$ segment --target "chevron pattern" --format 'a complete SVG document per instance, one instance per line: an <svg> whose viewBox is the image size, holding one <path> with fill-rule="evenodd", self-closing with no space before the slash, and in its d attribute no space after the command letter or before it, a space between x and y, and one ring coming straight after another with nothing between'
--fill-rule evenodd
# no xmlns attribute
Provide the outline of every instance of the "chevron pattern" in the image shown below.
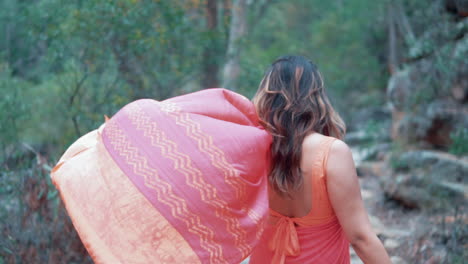
<svg viewBox="0 0 468 264"><path fill-rule="evenodd" d="M157 171L149 166L146 157L140 155L137 148L133 146L123 131L119 128L117 124L111 120L106 123L106 128L104 131L114 149L119 155L125 159L126 163L132 167L134 174L142 177L146 187L150 188L156 192L158 201L166 205L171 209L171 213L173 217L185 223L188 231L200 237L201 245L209 254L211 263L227 263L223 256L221 247L215 243L210 243L214 237L213 231L201 223L199 216L188 210L185 200L173 193L172 186L160 178Z"/></svg>
<svg viewBox="0 0 468 264"><path fill-rule="evenodd" d="M261 239L262 233L263 235L264 227L264 222L262 219L261 215L260 215L254 210L250 208L249 208L247 213L249 217L255 221L255 222L259 224L259 227L256 233L256 237L257 239Z"/></svg>
<svg viewBox="0 0 468 264"><path fill-rule="evenodd" d="M202 132L199 124L190 119L189 115L186 113L182 113L177 105L166 101L158 104L161 110L165 112L170 116L175 119L175 123L187 129L185 134L197 142L200 151L208 155L211 159L212 165L222 171L225 178L226 183L233 187L236 193L236 197L239 201L244 202L246 198L245 183L241 181L237 171L231 164L227 162L223 151L213 144L213 140L211 136L207 135Z"/></svg>
<svg viewBox="0 0 468 264"><path fill-rule="evenodd" d="M240 250L243 257L247 257L252 247L246 243L247 232L241 228L240 223L238 218L234 217L228 208L228 203L218 197L216 187L205 181L200 170L192 165L191 158L187 155L179 151L176 143L167 138L163 130L159 129L156 122L150 120L150 118L138 104L132 104L126 107L126 113L128 117L138 130L142 131L144 136L150 139L152 146L158 147L161 151L162 155L170 159L174 162L174 166L177 171L184 175L186 184L195 189L200 193L201 199L204 203L208 204L214 207L216 216L220 219L226 222L227 230L234 236L236 248ZM257 215L259 220L262 218Z"/></svg>
<svg viewBox="0 0 468 264"><path fill-rule="evenodd" d="M226 182L236 190L236 198L244 204L246 199L245 192L245 183L241 181L237 171L231 164L226 161L223 151L216 147L213 143L212 137L202 132L199 124L190 119L189 115L186 113L182 113L180 108L174 103L165 101L163 102L156 102L162 111L165 112L175 120L177 124L186 128L186 135L195 140L198 144L199 150L209 156L213 166L217 168L223 172ZM259 220L262 217L257 217L253 211L246 207L244 207L240 210L248 212L248 216L256 223L260 224L260 228L257 230L256 237L259 239L264 230L264 223L260 223Z"/></svg>

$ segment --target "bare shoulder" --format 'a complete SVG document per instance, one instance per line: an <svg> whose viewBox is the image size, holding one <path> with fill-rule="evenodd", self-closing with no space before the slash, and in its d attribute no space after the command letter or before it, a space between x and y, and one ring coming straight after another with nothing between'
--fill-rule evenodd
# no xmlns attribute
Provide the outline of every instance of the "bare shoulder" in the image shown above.
<svg viewBox="0 0 468 264"><path fill-rule="evenodd" d="M304 139L302 145L302 154L301 169L305 172L312 171L313 169L313 165L311 161L314 159L319 152L317 151L320 146L326 138L327 137L323 135L318 133L314 133L307 135Z"/></svg>
<svg viewBox="0 0 468 264"><path fill-rule="evenodd" d="M316 147L327 137L323 135L318 133L313 133L308 135L304 138L303 143L302 145L303 149L308 150L316 149Z"/></svg>
<svg viewBox="0 0 468 264"><path fill-rule="evenodd" d="M350 147L344 142L341 140L337 139L335 140L334 140L330 148L329 154L329 158L332 156L345 156L352 155Z"/></svg>
<svg viewBox="0 0 468 264"><path fill-rule="evenodd" d="M302 147L305 149L316 149L316 147L329 137L326 136L318 133L314 133L305 137L303 143ZM349 147L346 143L341 140L337 139L335 139L332 144L330 148L330 154L333 155L337 155L350 154L351 152Z"/></svg>
<svg viewBox="0 0 468 264"><path fill-rule="evenodd" d="M328 177L335 177L340 175L347 174L345 175L355 174L355 166L350 147L346 143L341 140L335 140L332 144L328 156L328 160L326 165L326 169Z"/></svg>

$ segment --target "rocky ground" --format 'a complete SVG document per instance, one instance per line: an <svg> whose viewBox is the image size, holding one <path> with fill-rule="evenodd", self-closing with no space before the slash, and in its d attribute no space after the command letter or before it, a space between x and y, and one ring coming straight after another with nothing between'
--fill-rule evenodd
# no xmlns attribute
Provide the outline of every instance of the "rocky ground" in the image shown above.
<svg viewBox="0 0 468 264"><path fill-rule="evenodd" d="M403 263L425 263L429 264L444 263L464 263L467 258L468 243L467 238L468 216L466 203L467 193L465 187L463 200L457 200L443 208L418 208L408 207L405 203L390 196L384 183L389 180L382 177L391 177L388 173L388 161L363 161L363 156L367 155L354 146L353 151L359 174L363 200L369 213L371 222L375 231L383 242L394 264ZM362 263L352 249L352 264ZM416 192L412 197L417 197Z"/></svg>

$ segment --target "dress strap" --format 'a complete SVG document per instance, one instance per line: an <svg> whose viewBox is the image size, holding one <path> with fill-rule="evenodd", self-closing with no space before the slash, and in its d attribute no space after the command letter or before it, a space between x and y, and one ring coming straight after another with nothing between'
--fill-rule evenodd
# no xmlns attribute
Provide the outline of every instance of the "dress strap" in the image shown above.
<svg viewBox="0 0 468 264"><path fill-rule="evenodd" d="M322 165L324 177L326 174L326 168L329 154L331 147L333 143L336 139L337 138L329 137L328 137L323 147L323 161Z"/></svg>

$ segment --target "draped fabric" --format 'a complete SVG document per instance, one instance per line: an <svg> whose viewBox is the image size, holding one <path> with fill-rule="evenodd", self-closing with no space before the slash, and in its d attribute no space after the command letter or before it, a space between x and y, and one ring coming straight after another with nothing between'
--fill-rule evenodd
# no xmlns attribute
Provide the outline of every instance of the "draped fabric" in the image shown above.
<svg viewBox="0 0 468 264"><path fill-rule="evenodd" d="M123 108L97 130L93 131L79 139L68 149L52 172L52 179L85 246L96 263L238 263L248 256L260 240L268 212L267 177L271 137L259 125L253 105L245 97L223 89L209 89L160 102L148 99L144 99L133 102Z"/></svg>
<svg viewBox="0 0 468 264"><path fill-rule="evenodd" d="M258 246L253 251L250 261L251 264L305 264L309 263L320 264L350 264L349 247L349 243L340 225L330 202L326 185L326 178L325 169L328 157L328 153L332 143L335 139L331 137L326 137L316 150L314 156L310 162L312 162L312 190L312 208L308 215L297 218L285 216L271 209L269 223Z"/></svg>

